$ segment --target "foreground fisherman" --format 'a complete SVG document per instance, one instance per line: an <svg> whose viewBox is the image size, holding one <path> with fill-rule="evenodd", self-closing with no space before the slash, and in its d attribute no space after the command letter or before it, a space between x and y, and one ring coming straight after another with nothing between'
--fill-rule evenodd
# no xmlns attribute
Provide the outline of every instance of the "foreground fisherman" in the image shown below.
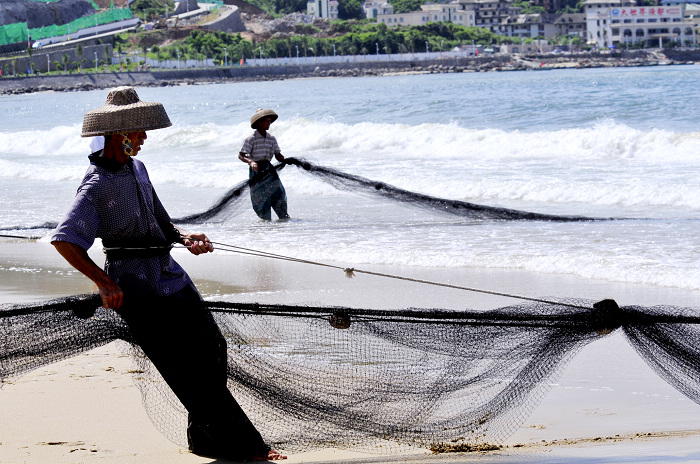
<svg viewBox="0 0 700 464"><path fill-rule="evenodd" d="M270 126L279 116L272 110L259 108L251 118L251 128L255 129L254 133L245 140L239 154L239 159L249 165L250 192L253 209L260 218L268 221L271 220L271 208L275 211L281 221L288 219L286 192L275 169L271 164L273 156L280 162L285 161L275 137L268 133Z"/></svg>
<svg viewBox="0 0 700 464"><path fill-rule="evenodd" d="M104 307L115 309L125 320L134 339L153 363L190 414L187 433L190 450L201 455L236 460L277 460L287 458L268 446L227 389L227 358L226 343L211 315L201 304L202 299L188 275L170 255L171 243L182 243L195 255L212 252L214 248L205 234L182 232L173 225L150 182L145 166L135 158L147 137L145 131L169 127L171 123L161 103L141 101L133 87L119 87L109 92L105 105L85 114L82 136L104 136L104 147L90 155L90 165L69 211L52 236L52 243L65 259L97 285ZM101 237L107 257L104 271L94 263L87 252L97 237Z"/></svg>

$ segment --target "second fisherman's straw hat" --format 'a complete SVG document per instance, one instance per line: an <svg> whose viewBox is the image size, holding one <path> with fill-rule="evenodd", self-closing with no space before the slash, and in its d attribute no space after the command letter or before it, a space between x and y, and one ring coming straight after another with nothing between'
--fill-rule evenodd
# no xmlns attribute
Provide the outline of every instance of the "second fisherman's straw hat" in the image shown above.
<svg viewBox="0 0 700 464"><path fill-rule="evenodd" d="M255 129L257 121L267 116L271 116L271 122L274 122L279 116L271 109L267 109L259 108L251 118L250 123L251 121L251 128Z"/></svg>
<svg viewBox="0 0 700 464"><path fill-rule="evenodd" d="M84 117L81 137L85 137L144 131L165 128L171 126L172 124L162 104L157 102L145 102L141 100L133 87L124 86L115 88L110 90L104 105L100 107L87 112Z"/></svg>

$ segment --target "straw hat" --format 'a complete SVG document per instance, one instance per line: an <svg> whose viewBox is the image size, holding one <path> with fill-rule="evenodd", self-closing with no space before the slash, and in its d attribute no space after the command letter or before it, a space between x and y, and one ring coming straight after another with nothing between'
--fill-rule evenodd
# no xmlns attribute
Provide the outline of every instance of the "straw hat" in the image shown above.
<svg viewBox="0 0 700 464"><path fill-rule="evenodd" d="M168 127L172 124L162 104L157 102L147 102L141 101L133 87L124 86L111 89L103 106L85 113L81 137L85 137L152 130Z"/></svg>
<svg viewBox="0 0 700 464"><path fill-rule="evenodd" d="M251 128L255 129L257 121L267 116L271 116L271 122L274 122L279 116L271 109L267 109L259 108L251 118Z"/></svg>

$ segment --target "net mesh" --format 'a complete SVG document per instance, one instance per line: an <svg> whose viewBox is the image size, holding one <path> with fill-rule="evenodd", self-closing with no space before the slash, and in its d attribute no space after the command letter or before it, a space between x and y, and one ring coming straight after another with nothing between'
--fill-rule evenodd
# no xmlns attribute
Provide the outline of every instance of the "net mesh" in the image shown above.
<svg viewBox="0 0 700 464"><path fill-rule="evenodd" d="M228 344L228 386L265 439L277 449L292 451L331 447L354 447L376 452L392 451L400 444L433 448L476 447L498 443L509 436L524 422L569 360L585 345L620 329L633 347L661 377L695 402L700 402L700 349L697 344L699 315L696 309L667 306L619 308L612 299L596 303L588 300L571 299L546 302L528 302L491 310L450 311L437 309L376 310L353 308L249 304L214 301L206 303ZM82 295L29 305L7 305L0 307L0 381L117 340L130 351L136 364L134 378L142 393L145 408L156 427L172 441L185 446L186 411L133 340L125 324L115 312L101 307L98 295Z"/></svg>
<svg viewBox="0 0 700 464"><path fill-rule="evenodd" d="M456 200L435 197L398 188L389 184L316 164L303 158L287 157L284 162L270 167L279 171L288 165L295 166L305 173L331 185L336 189L382 200L400 203L408 207L419 208L433 213L457 216L473 220L529 220L538 221L571 222L609 220L621 218L595 218L580 216L544 214L478 204ZM180 224L222 223L238 214L245 209L250 209L250 199L249 192L251 180L247 179L236 184L226 192L207 210L179 218L172 218L173 223ZM0 227L0 231L23 233L33 230L55 228L58 223L51 221L36 225L17 225ZM37 236L23 236L5 233L1 237L40 238Z"/></svg>
<svg viewBox="0 0 700 464"><path fill-rule="evenodd" d="M496 220L532 220L562 222L593 221L602 219L579 216L550 215L482 205L461 201L440 198L401 189L392 185L316 164L303 158L287 157L284 162L273 166L278 172L288 165L296 166L303 172L329 184L338 190L347 191L362 195L400 203L425 210L479 220L485 219ZM198 224L199 223L223 221L240 211L241 200L248 200L248 196L243 194L249 190L249 181L245 180L232 187L208 210L177 219L178 222Z"/></svg>

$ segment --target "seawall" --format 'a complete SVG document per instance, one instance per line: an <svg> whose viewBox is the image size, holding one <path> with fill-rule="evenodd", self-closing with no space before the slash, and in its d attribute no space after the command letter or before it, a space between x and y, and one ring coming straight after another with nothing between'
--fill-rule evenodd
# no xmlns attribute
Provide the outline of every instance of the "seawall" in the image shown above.
<svg viewBox="0 0 700 464"><path fill-rule="evenodd" d="M531 57L503 56L465 57L424 61L364 62L358 61L300 65L266 66L243 66L194 69L98 73L82 73L0 78L0 94L17 94L41 91L71 91L101 89L124 85L140 87L153 86L192 85L196 84L301 78L344 77L382 75L396 73L424 73L510 71L567 68L646 66L657 64L687 64L700 61L700 52L666 53L667 59L663 62L652 58L644 51L594 55L590 54L559 56L535 56Z"/></svg>

